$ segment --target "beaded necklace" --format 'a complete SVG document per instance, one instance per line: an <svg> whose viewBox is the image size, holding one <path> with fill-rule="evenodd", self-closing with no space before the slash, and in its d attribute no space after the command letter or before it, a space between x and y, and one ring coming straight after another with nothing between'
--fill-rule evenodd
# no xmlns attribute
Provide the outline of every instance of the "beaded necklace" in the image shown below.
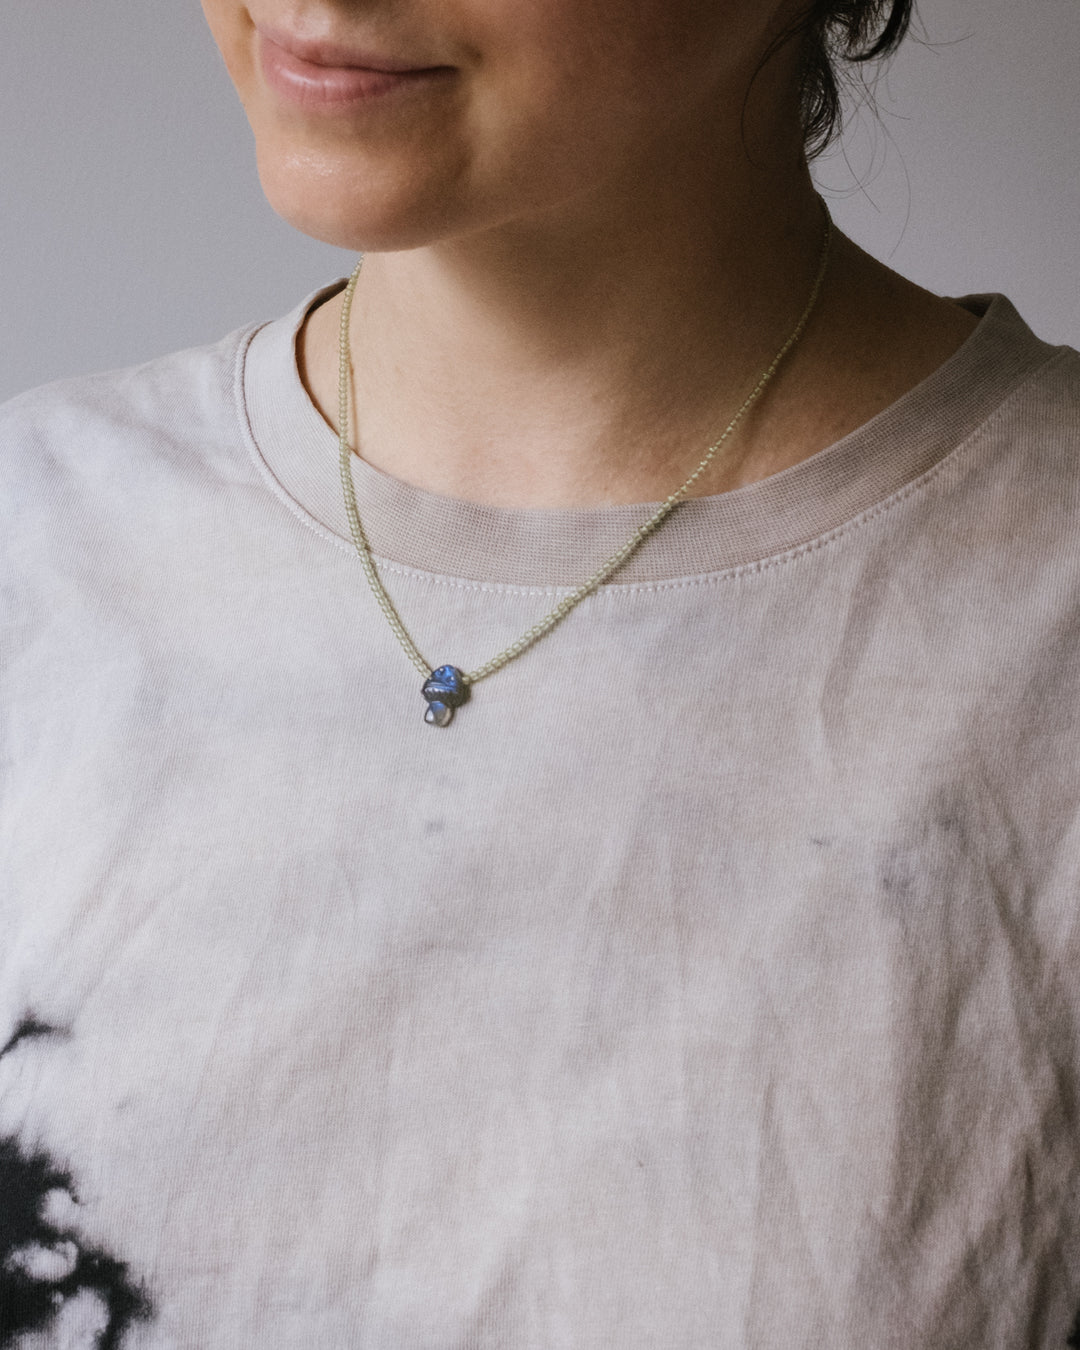
<svg viewBox="0 0 1080 1350"><path fill-rule="evenodd" d="M423 657L402 622L376 570L358 512L351 469L348 431L350 359L349 322L353 297L363 263L362 254L346 285L340 325L339 404L338 421L341 478L351 533L372 592L403 650L423 677L422 694L427 703L425 722L442 728L450 724L456 708L468 701L473 686L508 664L548 633L589 595L601 586L673 512L766 388L786 356L800 339L819 299L829 259L833 223L822 202L826 222L819 264L809 299L796 326L719 437L712 444L695 470L599 569L507 647L474 671L466 672L448 662L433 668Z"/></svg>

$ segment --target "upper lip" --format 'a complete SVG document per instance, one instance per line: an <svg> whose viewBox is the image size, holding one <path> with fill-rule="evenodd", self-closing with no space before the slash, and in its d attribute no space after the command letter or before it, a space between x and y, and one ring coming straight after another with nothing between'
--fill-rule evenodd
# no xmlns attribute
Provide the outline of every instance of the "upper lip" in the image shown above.
<svg viewBox="0 0 1080 1350"><path fill-rule="evenodd" d="M355 68L394 73L436 68L421 62L397 59L383 54L344 45L328 39L303 37L260 23L256 27L261 36L298 58L312 64L336 68Z"/></svg>

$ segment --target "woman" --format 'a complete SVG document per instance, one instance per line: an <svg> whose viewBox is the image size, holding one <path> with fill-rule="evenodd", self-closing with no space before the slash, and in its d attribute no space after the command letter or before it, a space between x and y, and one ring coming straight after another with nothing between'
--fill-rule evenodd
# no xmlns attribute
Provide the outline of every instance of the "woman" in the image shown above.
<svg viewBox="0 0 1080 1350"><path fill-rule="evenodd" d="M833 45L886 51L904 34L907 3L625 0L203 0L205 12L251 121L266 195L299 230L367 254L356 280L311 295L283 319L135 369L32 391L4 408L0 1060L0 1344L183 1348L816 1347L886 1350L1062 1350L1080 1306L1077 1081L1080 818L1077 506L1078 355L1040 343L1004 297L943 300L890 273L828 227L805 163L830 126Z"/></svg>

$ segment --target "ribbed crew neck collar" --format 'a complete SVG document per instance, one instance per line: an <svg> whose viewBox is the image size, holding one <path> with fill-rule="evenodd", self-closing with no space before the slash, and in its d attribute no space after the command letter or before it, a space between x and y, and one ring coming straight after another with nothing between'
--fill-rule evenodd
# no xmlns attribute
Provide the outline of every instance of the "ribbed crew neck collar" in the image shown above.
<svg viewBox="0 0 1080 1350"><path fill-rule="evenodd" d="M1038 340L1003 296L971 296L960 302L981 318L976 330L942 367L867 424L807 460L762 481L735 490L683 502L607 584L649 583L706 574L748 565L807 544L879 505L927 472L976 432L1010 391L1057 350ZM353 455L352 464L359 511L374 557L424 572L512 586L573 587L582 582L658 509L659 502L570 509L524 509L487 506L431 493L391 477ZM339 476L337 438L310 399L299 377L295 342L308 312L344 286L342 279L309 295L287 315L245 334L238 357L237 388L255 460L275 491L297 515L316 530L352 544Z"/></svg>

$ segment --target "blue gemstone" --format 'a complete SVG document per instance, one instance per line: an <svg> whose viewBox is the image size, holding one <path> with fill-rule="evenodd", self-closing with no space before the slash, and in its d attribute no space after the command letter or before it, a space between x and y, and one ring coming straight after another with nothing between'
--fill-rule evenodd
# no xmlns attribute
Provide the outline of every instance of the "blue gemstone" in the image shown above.
<svg viewBox="0 0 1080 1350"><path fill-rule="evenodd" d="M466 702L469 696L469 686L462 671L448 663L435 669L423 685L422 693L429 705L425 715L425 722L442 727L448 725L452 719L454 709Z"/></svg>
<svg viewBox="0 0 1080 1350"><path fill-rule="evenodd" d="M467 700L469 691L463 672L451 665L443 665L434 670L423 686L422 691L424 697L431 703L438 701L447 704L452 708L460 706Z"/></svg>

